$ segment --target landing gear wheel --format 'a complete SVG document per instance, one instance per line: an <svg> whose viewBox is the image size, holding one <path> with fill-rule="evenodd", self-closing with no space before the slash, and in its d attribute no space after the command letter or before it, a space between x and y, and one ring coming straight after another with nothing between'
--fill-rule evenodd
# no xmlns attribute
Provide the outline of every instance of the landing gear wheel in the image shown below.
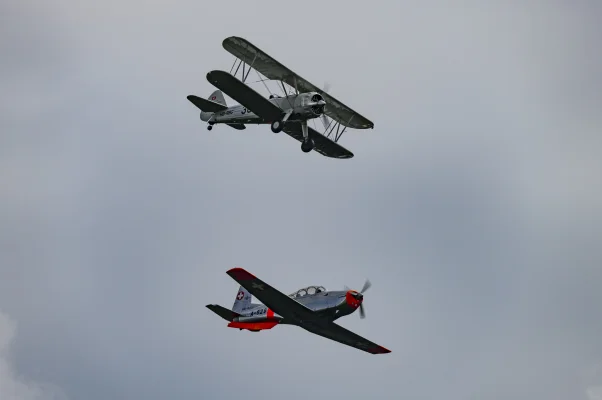
<svg viewBox="0 0 602 400"><path fill-rule="evenodd" d="M313 140L309 139L307 140L302 142L301 146L301 150L306 153L310 152L315 146L315 144Z"/></svg>
<svg viewBox="0 0 602 400"><path fill-rule="evenodd" d="M271 127L272 132L277 133L278 133L283 130L283 125L284 125L282 121L277 120L277 121L272 122Z"/></svg>
<svg viewBox="0 0 602 400"><path fill-rule="evenodd" d="M207 130L210 130L208 131L212 130L213 126L212 125L208 125L207 128Z"/></svg>

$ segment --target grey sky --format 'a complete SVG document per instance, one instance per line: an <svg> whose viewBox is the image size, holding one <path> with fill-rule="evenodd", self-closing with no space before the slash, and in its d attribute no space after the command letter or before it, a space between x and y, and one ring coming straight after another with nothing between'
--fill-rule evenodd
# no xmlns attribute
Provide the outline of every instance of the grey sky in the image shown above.
<svg viewBox="0 0 602 400"><path fill-rule="evenodd" d="M405 2L242 2L156 1L112 0L90 3L62 0L53 2L13 1L0 4L0 254L0 399L8 400L48 399L62 393L67 399L300 399L321 395L349 398L602 400L602 213L601 156L602 104L601 7L594 2L544 2L518 6L496 1L464 3L462 7L439 1L420 6ZM220 125L209 133L185 95L208 96L214 89L204 77L212 68L229 70L233 59L220 45L228 35L243 36L316 85L331 84L330 93L375 122L375 130L346 132L340 142L356 155L348 161L301 153L297 142L264 126L240 132ZM238 286L224 271L241 265L287 294L309 283L339 290L344 285L360 288L367 276L374 283L365 300L367 319L352 314L339 324L392 350L388 355L372 356L289 326L255 334L232 329L203 306L211 302L231 307Z"/></svg>

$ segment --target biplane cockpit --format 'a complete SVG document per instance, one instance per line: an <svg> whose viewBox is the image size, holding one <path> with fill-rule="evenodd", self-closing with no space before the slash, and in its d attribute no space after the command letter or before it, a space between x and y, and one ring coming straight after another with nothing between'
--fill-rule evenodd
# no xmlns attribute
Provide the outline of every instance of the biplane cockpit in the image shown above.
<svg viewBox="0 0 602 400"><path fill-rule="evenodd" d="M318 293L324 292L327 290L322 286L307 286L309 287L299 289L298 291L294 293L289 295L289 297L296 298L304 297L304 296L317 294Z"/></svg>

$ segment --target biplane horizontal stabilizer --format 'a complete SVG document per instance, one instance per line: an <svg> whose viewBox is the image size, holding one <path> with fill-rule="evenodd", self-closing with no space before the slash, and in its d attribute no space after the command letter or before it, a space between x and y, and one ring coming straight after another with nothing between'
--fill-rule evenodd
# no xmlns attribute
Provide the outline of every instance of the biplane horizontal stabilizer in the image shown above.
<svg viewBox="0 0 602 400"><path fill-rule="evenodd" d="M238 130L242 130L246 129L246 126L244 124L234 123L228 123L225 125L227 125L233 128Z"/></svg>
<svg viewBox="0 0 602 400"><path fill-rule="evenodd" d="M194 95L190 95L186 98L202 111L209 112L218 112L227 109L227 106L213 101L204 99Z"/></svg>

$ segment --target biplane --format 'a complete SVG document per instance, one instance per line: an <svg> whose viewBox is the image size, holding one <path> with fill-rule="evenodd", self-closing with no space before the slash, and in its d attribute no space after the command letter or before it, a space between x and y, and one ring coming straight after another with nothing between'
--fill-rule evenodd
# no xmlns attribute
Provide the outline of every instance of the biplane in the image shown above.
<svg viewBox="0 0 602 400"><path fill-rule="evenodd" d="M225 39L222 43L224 49L236 57L229 73L215 69L207 74L208 81L218 89L206 99L191 95L187 96L188 100L201 110L200 119L208 124L206 129L211 130L215 124L224 124L238 130L246 129L245 124L270 124L273 133L284 132L301 143L301 150L306 153L314 150L327 157L344 159L353 157L353 153L337 143L347 128L356 129L366 129L375 127L372 122L335 98L324 90L317 87L283 65L245 39L233 36ZM248 76L253 68L259 77L263 76L267 79L260 79L270 94L269 98L262 95L248 85ZM283 96L272 94L265 81L278 81L282 87ZM223 93L240 103L233 106L227 106ZM319 117L325 129L322 133L318 132L315 122ZM312 129L307 123L312 119L317 129ZM240 79L236 78L240 69Z"/></svg>
<svg viewBox="0 0 602 400"><path fill-rule="evenodd" d="M228 270L227 274L241 285L237 293L233 306L231 310L215 304L205 306L227 321L228 327L248 330L254 332L270 329L279 324L296 325L310 332L372 354L383 354L391 351L364 338L334 323L336 319L351 314L359 308L361 318L365 317L363 305L363 295L371 285L370 281L366 281L362 290L327 291L323 286L311 286L297 290L294 294L286 295L266 283L245 270L239 267ZM258 298L263 304L252 303L252 295Z"/></svg>

